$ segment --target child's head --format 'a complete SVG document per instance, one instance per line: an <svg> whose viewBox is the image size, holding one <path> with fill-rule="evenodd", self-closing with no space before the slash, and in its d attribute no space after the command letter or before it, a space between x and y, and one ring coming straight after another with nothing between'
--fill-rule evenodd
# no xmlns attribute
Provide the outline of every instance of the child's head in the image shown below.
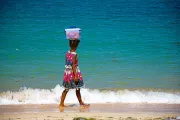
<svg viewBox="0 0 180 120"><path fill-rule="evenodd" d="M81 40L69 40L69 45L71 49L77 49L78 45L80 41Z"/></svg>

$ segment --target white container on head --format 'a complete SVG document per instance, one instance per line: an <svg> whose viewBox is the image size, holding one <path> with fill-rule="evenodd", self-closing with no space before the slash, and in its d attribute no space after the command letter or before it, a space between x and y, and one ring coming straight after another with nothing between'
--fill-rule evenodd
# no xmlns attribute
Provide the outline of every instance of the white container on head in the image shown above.
<svg viewBox="0 0 180 120"><path fill-rule="evenodd" d="M66 34L66 38L70 40L73 40L80 39L80 37L81 29L79 28L67 28L69 29L65 29Z"/></svg>

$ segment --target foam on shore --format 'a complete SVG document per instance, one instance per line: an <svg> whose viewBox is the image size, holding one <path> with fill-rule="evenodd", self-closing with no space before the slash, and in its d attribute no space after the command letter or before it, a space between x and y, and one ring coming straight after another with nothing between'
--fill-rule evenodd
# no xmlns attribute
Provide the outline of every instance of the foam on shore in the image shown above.
<svg viewBox="0 0 180 120"><path fill-rule="evenodd" d="M171 93L169 92L163 92L148 90L150 91L136 90L130 90L126 89L122 90L114 91L107 90L101 91L97 89L91 90L93 89L83 88L81 91L83 101L87 102L88 103L155 103L176 104L180 104L180 93L178 92ZM19 91L8 91L0 93L0 105L13 104L55 104L59 103L61 97L62 91L65 89L61 86L56 84L55 88L51 89L36 89L28 88L24 87L19 89ZM78 103L78 101L76 97L75 90L70 90L67 95L65 102L68 103Z"/></svg>

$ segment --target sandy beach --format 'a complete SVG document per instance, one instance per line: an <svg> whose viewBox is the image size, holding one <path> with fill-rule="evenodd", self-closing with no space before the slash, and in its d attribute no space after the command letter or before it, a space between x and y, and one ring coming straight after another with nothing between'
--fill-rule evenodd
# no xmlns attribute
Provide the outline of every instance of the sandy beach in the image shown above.
<svg viewBox="0 0 180 120"><path fill-rule="evenodd" d="M67 108L62 109L58 107L58 104L46 104L38 105L34 104L22 105L0 105L0 119L3 120L72 120L76 118L82 119L80 120L85 120L85 118L95 120L93 119L101 120L99 119L106 120L135 120L133 119L149 120L153 119L160 120L166 119L166 120L170 119L174 119L178 116L180 116L180 105L178 104L118 104L120 103L114 104L109 103L105 104L93 104L88 108L83 108L76 104L69 104Z"/></svg>

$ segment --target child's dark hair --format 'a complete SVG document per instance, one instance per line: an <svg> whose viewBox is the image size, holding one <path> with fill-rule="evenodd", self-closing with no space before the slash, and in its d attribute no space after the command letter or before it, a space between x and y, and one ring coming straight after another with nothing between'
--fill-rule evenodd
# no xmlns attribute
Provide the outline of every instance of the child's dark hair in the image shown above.
<svg viewBox="0 0 180 120"><path fill-rule="evenodd" d="M77 48L78 44L79 44L80 40L69 40L69 46L72 48Z"/></svg>

